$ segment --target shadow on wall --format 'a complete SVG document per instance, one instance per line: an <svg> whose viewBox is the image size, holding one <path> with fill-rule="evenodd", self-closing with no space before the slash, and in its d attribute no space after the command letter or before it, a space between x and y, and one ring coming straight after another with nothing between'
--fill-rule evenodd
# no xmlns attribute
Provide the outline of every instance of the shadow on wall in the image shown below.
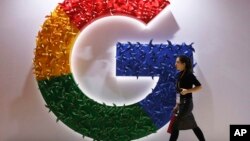
<svg viewBox="0 0 250 141"><path fill-rule="evenodd" d="M216 126L214 125L215 121L214 116L214 105L213 96L209 85L206 80L206 74L203 74L203 73L199 67L199 63L196 68L196 71L195 75L199 75L196 77L201 81L203 89L199 92L198 91L198 95L194 94L193 93L194 99L194 114L196 118L198 124L203 131L205 136L210 137L214 137L213 139L207 139L210 140L215 140L216 138L215 136L214 138L215 133L213 133L215 130ZM208 133L210 134L212 135L208 135Z"/></svg>

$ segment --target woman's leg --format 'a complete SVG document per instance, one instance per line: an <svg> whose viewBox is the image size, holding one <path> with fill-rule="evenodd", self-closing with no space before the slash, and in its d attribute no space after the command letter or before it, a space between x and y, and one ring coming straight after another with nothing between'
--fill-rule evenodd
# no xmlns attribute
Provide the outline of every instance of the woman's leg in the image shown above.
<svg viewBox="0 0 250 141"><path fill-rule="evenodd" d="M178 137L179 133L179 130L173 130L171 134L170 139L169 141L176 141Z"/></svg>
<svg viewBox="0 0 250 141"><path fill-rule="evenodd" d="M199 140L200 141L205 141L204 135L203 134L200 128L199 127L195 127L194 129L193 127L193 131Z"/></svg>

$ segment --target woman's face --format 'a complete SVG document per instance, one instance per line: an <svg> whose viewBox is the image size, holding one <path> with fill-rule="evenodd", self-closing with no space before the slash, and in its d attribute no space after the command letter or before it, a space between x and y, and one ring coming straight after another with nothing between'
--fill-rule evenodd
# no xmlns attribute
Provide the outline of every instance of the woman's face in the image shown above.
<svg viewBox="0 0 250 141"><path fill-rule="evenodd" d="M175 65L177 70L182 71L185 69L185 65L187 64L181 62L179 57L177 57Z"/></svg>

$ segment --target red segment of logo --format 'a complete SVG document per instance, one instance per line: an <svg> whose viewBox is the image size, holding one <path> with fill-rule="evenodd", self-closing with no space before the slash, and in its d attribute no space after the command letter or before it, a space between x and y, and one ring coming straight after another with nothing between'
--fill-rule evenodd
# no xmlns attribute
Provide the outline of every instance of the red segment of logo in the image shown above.
<svg viewBox="0 0 250 141"><path fill-rule="evenodd" d="M101 18L107 16L116 15L120 15L129 16L137 19L142 21L147 24L148 23L156 16L167 6L171 3L167 0L66 0L62 3L60 3L60 6L65 12L69 17L72 23L80 29L81 29L86 26L93 21L99 18Z"/></svg>

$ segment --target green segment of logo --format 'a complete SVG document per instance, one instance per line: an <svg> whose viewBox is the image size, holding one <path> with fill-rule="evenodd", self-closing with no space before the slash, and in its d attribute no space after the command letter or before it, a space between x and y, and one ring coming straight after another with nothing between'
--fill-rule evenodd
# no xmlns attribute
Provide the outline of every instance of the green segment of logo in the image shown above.
<svg viewBox="0 0 250 141"><path fill-rule="evenodd" d="M120 106L109 106L104 104L100 104L93 100L87 97L78 87L73 78L72 74L56 77L45 80L39 80L38 83L41 93L47 104L46 107L56 115L57 121L61 121L68 126L77 132L85 136L91 137L96 140L113 141L126 141L140 138L148 135L157 131L157 127L155 126L150 118L136 102L136 104Z"/></svg>

